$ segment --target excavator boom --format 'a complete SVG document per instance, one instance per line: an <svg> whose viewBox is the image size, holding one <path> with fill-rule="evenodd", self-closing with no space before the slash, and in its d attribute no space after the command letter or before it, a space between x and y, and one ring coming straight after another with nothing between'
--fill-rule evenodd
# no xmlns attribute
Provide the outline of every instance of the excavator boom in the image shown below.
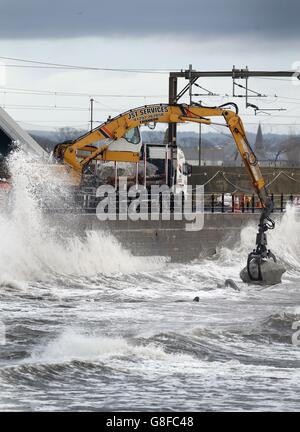
<svg viewBox="0 0 300 432"><path fill-rule="evenodd" d="M266 205L266 195L264 190L265 184L255 156L247 140L245 131L241 120L237 113L224 107L214 107L190 106L182 104L178 105L156 104L136 108L128 111L116 117L111 119L70 143L66 144L59 144L55 150L55 154L63 153L63 162L77 171L82 172L83 168L92 160L99 157L103 160L109 160L129 162L139 162L139 151L110 151L109 147L112 142L123 137L130 129L151 123L183 123L190 122L208 124L212 123L211 117L223 117L232 134L239 152L245 164L247 170L251 178L252 183L262 202L263 207ZM77 155L78 150L85 150L90 154L79 161ZM105 143L93 149L92 145L100 141L105 141Z"/></svg>

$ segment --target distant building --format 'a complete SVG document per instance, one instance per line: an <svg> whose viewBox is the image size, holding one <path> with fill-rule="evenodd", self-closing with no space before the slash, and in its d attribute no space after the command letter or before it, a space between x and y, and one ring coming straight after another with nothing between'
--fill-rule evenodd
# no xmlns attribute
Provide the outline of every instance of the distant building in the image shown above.
<svg viewBox="0 0 300 432"><path fill-rule="evenodd" d="M224 157L227 148L225 144L221 145L213 142L205 137L202 136L201 145L201 164L206 165L210 165L215 166L222 165L224 161ZM186 140L181 139L178 145L184 152L185 157L187 162L192 165L199 165L199 145L197 141L191 140L190 138Z"/></svg>

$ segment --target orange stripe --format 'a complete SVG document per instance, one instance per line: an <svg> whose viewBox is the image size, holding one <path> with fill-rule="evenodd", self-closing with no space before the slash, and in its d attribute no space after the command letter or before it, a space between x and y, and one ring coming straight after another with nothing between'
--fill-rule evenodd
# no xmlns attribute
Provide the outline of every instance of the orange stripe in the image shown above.
<svg viewBox="0 0 300 432"><path fill-rule="evenodd" d="M113 136L111 132L105 127L100 128L103 129L104 132L112 138L113 138Z"/></svg>
<svg viewBox="0 0 300 432"><path fill-rule="evenodd" d="M190 110L186 108L187 109L185 109L188 116L192 117L196 117L196 115L190 111Z"/></svg>

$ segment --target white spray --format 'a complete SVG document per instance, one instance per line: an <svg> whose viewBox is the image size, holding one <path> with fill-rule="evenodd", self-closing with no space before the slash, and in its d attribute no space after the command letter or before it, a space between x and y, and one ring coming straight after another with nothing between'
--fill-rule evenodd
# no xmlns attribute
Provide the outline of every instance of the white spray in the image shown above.
<svg viewBox="0 0 300 432"><path fill-rule="evenodd" d="M45 220L41 208L41 204L50 206L63 206L66 200L70 198L68 190L61 187L63 182L61 177L53 176L51 167L40 166L19 152L12 155L9 163L13 181L13 190L8 211L0 212L0 285L7 285L13 282L43 280L55 275L94 275L98 273L130 273L160 267L161 263L154 259L145 259L134 257L120 245L114 237L99 231L95 232L87 232L84 239L74 235L67 237L58 229L49 228Z"/></svg>

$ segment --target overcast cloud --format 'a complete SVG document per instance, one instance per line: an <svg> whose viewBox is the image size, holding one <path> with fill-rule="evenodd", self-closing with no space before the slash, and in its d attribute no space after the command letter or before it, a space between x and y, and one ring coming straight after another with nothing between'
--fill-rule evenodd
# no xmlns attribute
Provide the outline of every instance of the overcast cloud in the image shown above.
<svg viewBox="0 0 300 432"><path fill-rule="evenodd" d="M70 1L62 0L0 0L0 37L9 39L24 38L68 38L88 36L118 36L122 35L135 37L150 36L168 34L180 38L191 37L207 39L212 37L251 36L267 39L297 38L299 31L300 2L296 0L253 0L249 1L231 0L186 0L182 1L168 0L130 0L124 1L74 0Z"/></svg>
<svg viewBox="0 0 300 432"><path fill-rule="evenodd" d="M133 0L122 1L80 0L0 0L0 80L2 62L6 80L0 89L0 105L25 127L38 127L89 124L89 96L95 96L95 120L100 122L109 115L115 115L135 106L166 101L168 90L168 74L155 73L147 74L78 70L50 69L6 59L4 57L75 65L135 69L140 68L176 70L187 67L190 63L197 70L230 70L234 64L238 68L248 66L252 70L290 70L296 62L300 62L299 23L300 1L292 0ZM254 130L259 121L263 122L264 132L267 126L280 130L280 122L289 125L281 128L286 132L290 126L299 123L300 100L300 86L295 86L288 80L267 80L251 79L249 85L252 90L266 94L271 97L250 100L263 109L285 108L283 112L266 112L255 116L253 109L245 108L245 99L235 99L248 128L254 123ZM205 105L216 105L232 100L232 81L228 79L200 79L199 84L219 95L214 97L198 96ZM88 95L81 97L27 94L21 89L28 89L57 92L80 92ZM110 94L126 95L123 97L101 97ZM182 78L178 84L181 89L186 83ZM188 102L187 96L181 101ZM141 95L133 99L131 95ZM275 94L286 98L274 97Z"/></svg>

